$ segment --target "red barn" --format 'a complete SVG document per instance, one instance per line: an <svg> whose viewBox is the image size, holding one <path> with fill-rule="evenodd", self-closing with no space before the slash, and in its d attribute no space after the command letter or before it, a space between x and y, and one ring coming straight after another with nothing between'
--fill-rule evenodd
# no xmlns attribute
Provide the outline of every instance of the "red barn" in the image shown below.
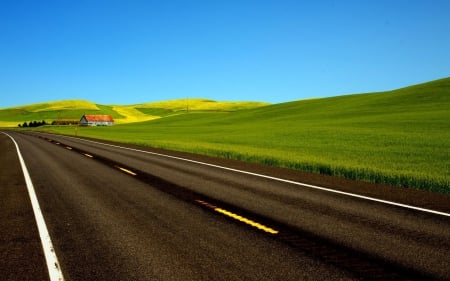
<svg viewBox="0 0 450 281"><path fill-rule="evenodd" d="M112 126L114 123L113 117L109 115L85 115L87 114L83 115L79 122L80 126Z"/></svg>

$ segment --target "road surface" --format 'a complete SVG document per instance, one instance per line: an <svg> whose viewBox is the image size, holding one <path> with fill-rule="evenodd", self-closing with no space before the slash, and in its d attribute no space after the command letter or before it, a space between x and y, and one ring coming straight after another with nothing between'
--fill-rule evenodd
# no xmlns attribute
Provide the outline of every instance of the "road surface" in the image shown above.
<svg viewBox="0 0 450 281"><path fill-rule="evenodd" d="M10 131L9 135L17 142L30 175L64 280L388 280L450 280L450 196L411 190L376 186L312 175L310 179L303 173L226 160L173 152L164 152L131 146L127 148L106 143L48 134ZM25 181L14 143L8 135L0 133L0 196L1 280L49 280L49 274ZM304 179L313 185L301 184Z"/></svg>

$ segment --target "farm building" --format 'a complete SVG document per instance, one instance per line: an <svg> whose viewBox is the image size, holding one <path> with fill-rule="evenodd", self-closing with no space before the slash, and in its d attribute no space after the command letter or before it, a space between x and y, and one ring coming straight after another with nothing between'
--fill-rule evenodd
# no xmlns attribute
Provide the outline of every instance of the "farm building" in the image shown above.
<svg viewBox="0 0 450 281"><path fill-rule="evenodd" d="M113 117L109 115L85 115L87 114L83 115L79 122L80 126L112 126L114 123Z"/></svg>

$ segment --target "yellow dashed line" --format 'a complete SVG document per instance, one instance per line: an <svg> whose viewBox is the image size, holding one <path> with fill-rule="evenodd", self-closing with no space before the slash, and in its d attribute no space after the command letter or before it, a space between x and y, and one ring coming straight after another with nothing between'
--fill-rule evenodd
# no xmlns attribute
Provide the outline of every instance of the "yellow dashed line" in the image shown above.
<svg viewBox="0 0 450 281"><path fill-rule="evenodd" d="M138 175L137 174L127 169L117 166L116 167L124 172L125 172L134 176Z"/></svg>
<svg viewBox="0 0 450 281"><path fill-rule="evenodd" d="M84 155L90 158L93 158L93 156L89 154L85 153L83 153Z"/></svg>
<svg viewBox="0 0 450 281"><path fill-rule="evenodd" d="M198 203L202 205L212 209L217 212L229 217L237 220L268 233L273 234L277 234L279 231L276 230L246 218L236 214L223 209L206 202L202 200L194 200Z"/></svg>
<svg viewBox="0 0 450 281"><path fill-rule="evenodd" d="M276 234L279 232L278 231L246 218L233 213L220 208L215 208L214 211L218 212L232 218L254 227L268 233L272 234Z"/></svg>

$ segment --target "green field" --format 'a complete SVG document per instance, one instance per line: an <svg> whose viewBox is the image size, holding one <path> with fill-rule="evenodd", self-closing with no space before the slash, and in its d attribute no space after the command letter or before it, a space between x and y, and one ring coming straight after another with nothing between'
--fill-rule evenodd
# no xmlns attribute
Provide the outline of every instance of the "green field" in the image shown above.
<svg viewBox="0 0 450 281"><path fill-rule="evenodd" d="M56 120L78 120L85 114L105 114L113 116L116 124L122 124L139 122L157 119L163 117L189 112L233 112L238 110L255 108L267 105L269 103L241 101L235 102L231 101L216 101L205 99L185 99L183 100L172 100L131 105L102 105L82 100L67 100L41 103L8 108L0 108L0 127L15 127L25 122L45 120L49 124Z"/></svg>
<svg viewBox="0 0 450 281"><path fill-rule="evenodd" d="M124 124L110 127L78 128L78 135L142 145L210 155L343 177L353 179L428 190L450 194L450 77L393 91L298 101L229 112L225 110L212 112L198 111L187 112L180 111L175 115L171 115L174 109L153 108L149 107L141 112L158 112L163 118L145 122ZM73 127L48 127L44 130L73 135L75 131Z"/></svg>
<svg viewBox="0 0 450 281"><path fill-rule="evenodd" d="M17 125L25 122L46 120L45 121L50 124L53 120L70 119L79 120L83 114L107 114L111 115L115 118L125 118L117 112L113 110L111 106L101 105L86 101L80 100L64 100L66 101L61 101L35 104L9 108L0 109L0 127L17 127Z"/></svg>

